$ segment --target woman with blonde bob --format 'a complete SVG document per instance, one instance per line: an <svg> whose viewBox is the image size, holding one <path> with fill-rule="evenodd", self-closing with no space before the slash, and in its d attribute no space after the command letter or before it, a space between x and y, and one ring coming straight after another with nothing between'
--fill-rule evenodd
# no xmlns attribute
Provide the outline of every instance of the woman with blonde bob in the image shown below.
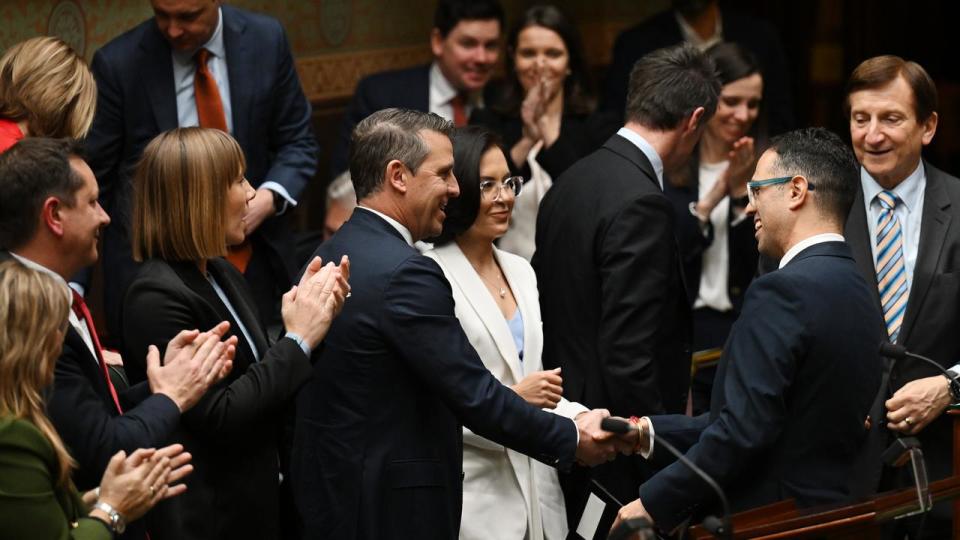
<svg viewBox="0 0 960 540"><path fill-rule="evenodd" d="M249 201L257 194L244 177L245 159L237 142L223 131L200 128L179 128L158 135L145 149L134 178L133 254L144 263L125 297L122 315L124 352L138 357L149 344L166 342L183 329L206 328L225 320L231 324L230 333L238 338L233 371L182 418L178 438L193 455L197 471L185 496L157 507L163 517L152 531L152 539L263 539L280 537L280 470L278 460L285 411L296 391L312 375L311 354L319 345L346 298L349 265L345 257L339 267L313 259L300 282L282 297L282 314L287 334L274 343L267 335L244 277L224 258L228 247L244 242L244 219ZM132 380L144 380L144 365L127 367Z"/></svg>
<svg viewBox="0 0 960 540"><path fill-rule="evenodd" d="M114 532L122 532L110 516L114 512L123 522L137 519L161 499L181 493L184 488L167 486L190 472L189 455L182 455L173 461L154 450L137 450L128 457L121 450L110 460L98 488L80 496L70 478L75 464L46 414L41 390L52 383L56 359L59 355L68 323L69 295L65 287L53 277L12 260L6 260L0 264L0 495L0 539L111 539Z"/></svg>
<svg viewBox="0 0 960 540"><path fill-rule="evenodd" d="M88 65L71 47L58 38L45 36L28 39L9 48L0 59L0 152L4 151L22 138L31 136L60 138L65 137L80 139L86 136L93 122L97 93L96 84Z"/></svg>

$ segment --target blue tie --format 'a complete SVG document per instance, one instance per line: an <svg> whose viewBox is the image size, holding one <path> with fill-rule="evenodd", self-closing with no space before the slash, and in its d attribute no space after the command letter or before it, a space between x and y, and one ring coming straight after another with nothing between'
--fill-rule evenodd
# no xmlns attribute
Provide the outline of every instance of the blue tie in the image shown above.
<svg viewBox="0 0 960 540"><path fill-rule="evenodd" d="M876 231L876 269L878 286L884 318L891 343L896 343L902 323L908 297L905 263L903 253L903 236L900 222L894 211L899 199L895 194L889 191L881 191L876 197L881 206Z"/></svg>

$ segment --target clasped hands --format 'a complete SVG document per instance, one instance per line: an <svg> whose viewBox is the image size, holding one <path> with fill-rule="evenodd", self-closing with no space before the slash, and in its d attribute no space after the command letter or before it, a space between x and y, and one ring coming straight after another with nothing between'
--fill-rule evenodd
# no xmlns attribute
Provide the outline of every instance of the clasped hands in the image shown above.
<svg viewBox="0 0 960 540"><path fill-rule="evenodd" d="M632 429L624 434L617 434L603 430L600 426L602 420L611 416L607 409L595 409L579 414L575 419L580 435L579 443L576 454L577 462L582 465L592 466L607 461L613 460L617 454L629 455L646 450L649 446L649 432L645 418L640 420L637 429ZM626 418L612 417L618 420L629 422Z"/></svg>

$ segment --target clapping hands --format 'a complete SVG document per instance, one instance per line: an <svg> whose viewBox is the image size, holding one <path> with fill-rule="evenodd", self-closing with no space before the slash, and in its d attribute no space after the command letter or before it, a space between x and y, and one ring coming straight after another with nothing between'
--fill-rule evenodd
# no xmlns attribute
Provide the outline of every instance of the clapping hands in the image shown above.
<svg viewBox="0 0 960 540"><path fill-rule="evenodd" d="M335 317L339 314L350 291L349 279L350 265L348 257L344 254L338 266L331 263L323 264L320 257L315 257L308 265L298 284L283 295L281 312L286 330L302 337L310 349L314 349L325 336Z"/></svg>

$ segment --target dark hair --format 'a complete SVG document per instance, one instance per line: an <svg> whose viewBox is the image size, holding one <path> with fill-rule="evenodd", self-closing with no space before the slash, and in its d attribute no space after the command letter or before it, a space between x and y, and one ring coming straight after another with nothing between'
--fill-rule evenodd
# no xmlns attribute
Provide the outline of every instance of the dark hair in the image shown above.
<svg viewBox="0 0 960 540"><path fill-rule="evenodd" d="M76 202L76 192L83 186L83 180L70 165L69 158L81 156L81 148L76 141L69 139L55 139L36 137L29 137L20 141L0 155L0 204L0 249L16 249L28 242L35 234L44 200L51 196L59 198L65 205L72 207Z"/></svg>
<svg viewBox="0 0 960 540"><path fill-rule="evenodd" d="M651 129L669 130L674 128L698 107L704 107L705 113L700 121L701 125L708 121L716 109L720 86L713 63L707 56L691 45L683 44L653 51L636 62L630 76L625 115L628 121L634 121Z"/></svg>
<svg viewBox="0 0 960 540"><path fill-rule="evenodd" d="M434 15L434 28L438 29L442 37L446 37L458 23L464 20L487 20L494 19L498 21L502 29L504 25L504 12L498 0L439 0Z"/></svg>
<svg viewBox="0 0 960 540"><path fill-rule="evenodd" d="M860 185L859 165L851 149L835 134L823 127L798 129L773 138L768 149L776 153L777 157L773 167L785 175L803 175L815 188L814 201L823 216L843 225L851 208Z"/></svg>
<svg viewBox="0 0 960 540"><path fill-rule="evenodd" d="M713 61L719 81L722 86L752 75L761 73L760 65L753 53L740 45L730 42L721 42L707 49L705 53L709 59Z"/></svg>
<svg viewBox="0 0 960 540"><path fill-rule="evenodd" d="M500 148L501 142L496 134L480 126L468 126L454 129L450 134L454 156L454 174L459 184L460 196L449 201L446 208L446 215L441 233L432 241L438 246L447 245L472 226L478 214L480 202L480 163L485 153L492 148Z"/></svg>
<svg viewBox="0 0 960 540"><path fill-rule="evenodd" d="M419 134L423 131L434 131L448 136L453 124L435 114L406 109L390 108L375 112L360 122L353 130L349 154L350 173L358 201L382 189L384 173L389 162L393 160L398 160L405 164L414 174L429 154L430 149Z"/></svg>
<svg viewBox="0 0 960 540"><path fill-rule="evenodd" d="M524 29L535 26L545 28L558 34L567 49L570 74L564 79L564 111L579 114L588 114L593 111L595 104L593 90L585 60L579 31L559 9L551 5L537 5L528 9L510 31L508 38L508 53L505 60L508 80L497 108L501 112L508 115L518 115L525 94L516 72L514 56L520 34Z"/></svg>
<svg viewBox="0 0 960 540"><path fill-rule="evenodd" d="M888 85L899 77L903 77L912 90L914 99L914 110L918 122L926 121L938 109L938 95L935 83L921 65L911 61L907 61L900 57L891 55L884 55L867 59L855 68L847 83L844 104L844 112L848 119L850 115L850 95L855 92L863 90L875 89Z"/></svg>

